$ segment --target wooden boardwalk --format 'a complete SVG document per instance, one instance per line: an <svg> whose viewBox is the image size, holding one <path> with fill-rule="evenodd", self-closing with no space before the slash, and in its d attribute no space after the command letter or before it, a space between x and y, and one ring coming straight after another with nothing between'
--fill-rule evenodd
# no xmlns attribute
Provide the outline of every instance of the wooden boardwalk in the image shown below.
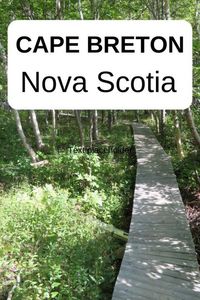
<svg viewBox="0 0 200 300"><path fill-rule="evenodd" d="M171 161L152 133L150 129L144 125L138 124L133 124L135 142L137 159L137 173L132 218L130 226L129 237L124 256L114 290L112 300L130 300L134 299L171 300L173 299L182 300L200 299L200 283L198 265L189 226L186 219L185 211L172 167Z"/></svg>

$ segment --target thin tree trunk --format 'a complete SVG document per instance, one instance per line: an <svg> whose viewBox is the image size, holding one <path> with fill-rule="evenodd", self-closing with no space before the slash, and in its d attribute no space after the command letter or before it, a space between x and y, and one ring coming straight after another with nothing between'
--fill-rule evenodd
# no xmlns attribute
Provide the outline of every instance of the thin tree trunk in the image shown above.
<svg viewBox="0 0 200 300"><path fill-rule="evenodd" d="M52 110L52 145L53 151L55 150L56 138L56 114L55 110Z"/></svg>
<svg viewBox="0 0 200 300"><path fill-rule="evenodd" d="M60 20L63 19L62 8L62 0L56 0L56 19Z"/></svg>
<svg viewBox="0 0 200 300"><path fill-rule="evenodd" d="M90 3L91 1L91 6L92 18L95 20L99 20L100 18L100 11L102 6L103 0L91 0Z"/></svg>
<svg viewBox="0 0 200 300"><path fill-rule="evenodd" d="M170 8L170 4L169 0L165 0L164 3L164 11L165 17L164 15L165 19L166 20L170 20L171 19Z"/></svg>
<svg viewBox="0 0 200 300"><path fill-rule="evenodd" d="M76 110L75 109L75 114L79 130L81 145L81 147L84 147L84 136L82 124L81 120L80 111Z"/></svg>
<svg viewBox="0 0 200 300"><path fill-rule="evenodd" d="M200 40L200 0L196 0L196 27L198 34Z"/></svg>
<svg viewBox="0 0 200 300"><path fill-rule="evenodd" d="M101 122L104 123L105 115L105 110L102 110L101 115Z"/></svg>
<svg viewBox="0 0 200 300"><path fill-rule="evenodd" d="M150 113L151 120L153 123L154 119L153 112L152 111L148 112Z"/></svg>
<svg viewBox="0 0 200 300"><path fill-rule="evenodd" d="M140 120L140 115L139 110L134 111L136 112L136 120L139 124Z"/></svg>
<svg viewBox="0 0 200 300"><path fill-rule="evenodd" d="M90 123L89 131L89 135L90 145L92 148L93 140L93 111L88 111L89 115L89 122L90 120L89 125Z"/></svg>
<svg viewBox="0 0 200 300"><path fill-rule="evenodd" d="M78 8L81 21L82 20L84 20L84 18L82 9L82 5L81 0L78 0Z"/></svg>
<svg viewBox="0 0 200 300"><path fill-rule="evenodd" d="M175 109L174 114L174 119L175 135L175 140L177 148L178 155L181 160L184 156L183 148L182 144L181 133L179 119L177 111Z"/></svg>
<svg viewBox="0 0 200 300"><path fill-rule="evenodd" d="M185 114L188 125L191 131L193 137L197 145L200 147L200 136L195 125L194 120L192 114L192 112L190 108L189 108L185 110Z"/></svg>
<svg viewBox="0 0 200 300"><path fill-rule="evenodd" d="M112 116L113 124L116 124L117 120L117 113L114 109L112 112Z"/></svg>
<svg viewBox="0 0 200 300"><path fill-rule="evenodd" d="M156 131L158 135L159 133L159 119L156 111L152 111L153 116L155 121Z"/></svg>
<svg viewBox="0 0 200 300"><path fill-rule="evenodd" d="M165 124L165 110L160 110L159 123L159 132L162 138L163 136L164 138Z"/></svg>
<svg viewBox="0 0 200 300"><path fill-rule="evenodd" d="M30 156L33 163L36 163L38 160L37 156L35 152L27 141L26 137L24 133L21 121L20 116L17 110L13 110L15 117L17 129L18 133L23 144L29 155Z"/></svg>
<svg viewBox="0 0 200 300"><path fill-rule="evenodd" d="M33 110L31 110L30 113L31 120L33 128L34 133L36 140L37 149L40 150L45 147L45 144L43 143L39 127L38 123L37 118L36 112Z"/></svg>
<svg viewBox="0 0 200 300"><path fill-rule="evenodd" d="M31 147L27 141L26 137L24 133L21 121L20 116L17 110L13 110L16 122L16 125L18 133L23 144L26 150L31 158L32 162L34 163L38 161L38 158L35 152L32 147ZM3 46L0 41L0 58L3 63L4 71L6 77L7 71L7 58L4 47Z"/></svg>
<svg viewBox="0 0 200 300"><path fill-rule="evenodd" d="M108 126L109 132L112 128L112 112L110 109L108 112Z"/></svg>
<svg viewBox="0 0 200 300"><path fill-rule="evenodd" d="M98 138L98 113L96 109L93 114L93 140L96 140L97 142Z"/></svg>

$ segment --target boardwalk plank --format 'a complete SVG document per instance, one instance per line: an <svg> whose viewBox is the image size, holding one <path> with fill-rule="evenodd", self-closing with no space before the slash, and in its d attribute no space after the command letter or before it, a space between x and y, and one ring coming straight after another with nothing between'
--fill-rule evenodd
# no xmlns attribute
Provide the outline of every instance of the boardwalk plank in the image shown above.
<svg viewBox="0 0 200 300"><path fill-rule="evenodd" d="M154 284L152 287L155 291L156 287L159 291L163 289L167 289L167 291L168 292L162 292L165 294L170 296L174 294L174 290L176 294L178 292L181 296L181 294L193 296L193 291L191 290L195 287L194 286L191 282L165 275L160 275L160 277L157 276L157 274L148 272L144 273L143 270L135 269L130 274L129 280L129 284L130 284L134 281L143 284L152 285L152 278L154 278ZM151 286L147 288L151 289ZM168 291L169 288L170 291Z"/></svg>
<svg viewBox="0 0 200 300"><path fill-rule="evenodd" d="M141 260L136 261L132 261L131 265L126 259L121 268L121 273L124 270L135 272L138 270L144 272L142 273L147 273L158 276L166 276L171 277L175 280L179 280L183 283L188 282L192 285L197 285L198 287L199 281L199 272L198 270L194 271L195 270L191 271L191 268L180 268L182 267L167 264L153 265L153 261L151 264L146 262L141 263Z"/></svg>
<svg viewBox="0 0 200 300"><path fill-rule="evenodd" d="M200 299L200 282L197 259L189 227L186 219L184 206L180 194L170 158L165 152L151 131L147 126L139 124L133 125L137 159L137 172L134 199L134 203L129 233L129 237L121 267L115 286L112 299L115 300L137 300L141 299L158 300L179 300Z"/></svg>

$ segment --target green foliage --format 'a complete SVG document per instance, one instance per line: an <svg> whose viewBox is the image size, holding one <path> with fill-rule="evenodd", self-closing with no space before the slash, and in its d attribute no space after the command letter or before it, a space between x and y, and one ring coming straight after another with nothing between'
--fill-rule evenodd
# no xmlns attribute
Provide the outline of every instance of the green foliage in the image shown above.
<svg viewBox="0 0 200 300"><path fill-rule="evenodd" d="M174 160L173 164L174 166L175 173L176 173L180 189L183 191L198 191L199 187L199 182L198 175L200 172L200 155L198 155L195 151L192 155L188 153L186 157L185 156L183 160Z"/></svg>
<svg viewBox="0 0 200 300"><path fill-rule="evenodd" d="M48 118L49 126L45 121L45 112L37 112L38 119L44 142L49 147L43 152L38 152L39 159L48 159L48 164L39 168L32 167L16 131L16 127L11 113L0 110L1 141L0 146L0 273L0 299L7 299L8 293L15 286L13 293L13 300L29 300L62 299L77 300L82 299L91 300L110 299L117 271L117 263L116 250L121 244L102 231L95 224L91 223L91 217L114 225L123 229L127 229L126 217L131 201L135 175L135 153L119 153L89 154L76 152L74 145L80 145L76 121L65 117L59 119L55 144L55 151L51 150L52 140L52 132L51 117ZM197 176L200 172L200 157L183 116L180 115L182 137L185 155L184 159L180 160L177 155L174 134L173 115L168 111L167 120L164 132L164 138L159 137L165 149L172 157L180 187L195 190L199 189ZM160 7L159 2L156 8L151 1L110 0L98 1L82 0L81 3L84 19L151 19L155 10ZM7 42L7 27L12 19L56 19L56 1L22 0L1 0L0 5L0 22L1 26L0 41L6 52ZM195 16L195 0L170 0L170 11L172 19L186 19L192 24L194 31L193 45L194 61L194 98L198 103L199 95L200 70L199 65L199 38ZM130 147L132 143L132 138L127 126L117 125L109 131L106 125L99 122L100 140L95 146L116 146ZM77 1L62 1L61 13L64 19L81 19ZM20 112L23 127L30 143L35 148L35 139L29 117L28 112ZM0 61L0 98L6 101L6 72L4 64ZM200 129L199 116L199 105L193 107L193 112L197 128ZM89 122L82 119L84 136L89 137ZM122 112L132 122L134 112ZM140 117L144 119L149 112L140 112ZM85 144L90 144L86 137Z"/></svg>
<svg viewBox="0 0 200 300"><path fill-rule="evenodd" d="M59 190L55 189L50 185L46 185L42 188L37 187L33 188L26 186L20 189L14 189L0 198L0 240L1 244L0 267L1 271L0 275L1 299L3 299L8 292L15 284L17 275L20 279L15 290L13 299L18 300L36 299L40 300L45 299L101 299L102 293L101 286L105 279L109 282L113 282L115 275L113 267L113 252L116 246L111 237L107 236L102 232L88 219L87 215L81 214L77 209L77 204L74 200L70 198L67 190Z"/></svg>
<svg viewBox="0 0 200 300"><path fill-rule="evenodd" d="M77 141L76 126L70 120L70 133L64 138L60 138L65 135L60 129L56 145L58 150L54 153L38 153L40 159L48 159L49 163L43 167L35 168L30 165L30 161L19 140L11 113L1 112L0 125L2 129L3 142L0 146L1 159L0 164L0 181L3 185L4 190L0 195L0 241L1 245L0 258L0 299L7 299L8 292L16 285L13 294L13 300L76 299L110 299L117 272L117 250L123 243L111 237L109 233L100 230L95 222L91 222L91 218L97 219L123 229L127 229L126 212L132 197L131 187L134 181L135 171L135 153L116 153L90 154L77 152L78 146L74 146ZM112 134L103 127L101 132L104 143L100 146L131 146L132 136L126 125L113 126ZM34 138L30 125L25 129L29 139L33 144ZM22 112L22 124L27 124L28 116L27 112ZM46 138L46 143L49 145L48 130L41 126ZM43 115L39 114L42 126L44 123ZM61 129L65 132L67 125Z"/></svg>
<svg viewBox="0 0 200 300"><path fill-rule="evenodd" d="M179 117L181 136L183 149L184 153L184 156L181 160L178 156L176 143L175 139L174 128L174 118L172 113L167 112L165 125L164 132L163 136L158 135L155 130L155 124L151 121L147 119L147 122L152 128L157 135L160 142L166 151L171 157L175 173L177 177L178 183L183 195L184 195L184 192L199 192L199 185L200 163L200 157L198 148L195 143L194 139L192 138L191 131L185 119L184 112L179 113ZM200 131L199 114L199 104L197 104L192 106L192 111L196 127L198 131Z"/></svg>

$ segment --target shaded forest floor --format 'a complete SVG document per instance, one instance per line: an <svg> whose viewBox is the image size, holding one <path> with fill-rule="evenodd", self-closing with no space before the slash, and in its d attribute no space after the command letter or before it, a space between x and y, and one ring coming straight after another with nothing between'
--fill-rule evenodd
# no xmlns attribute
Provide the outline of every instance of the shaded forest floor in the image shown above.
<svg viewBox="0 0 200 300"><path fill-rule="evenodd" d="M0 299L6 299L19 277L19 283L13 294L13 300L52 299L69 299L106 300L110 299L123 254L125 243L100 228L95 222L95 219L123 230L128 230L131 214L136 165L134 146L129 153L83 153L75 151L81 147L75 119L63 118L59 120L55 149L51 148L51 125L46 126L42 112L39 117L45 144L50 145L47 153L38 153L41 160L47 159L50 163L40 168L33 168L30 164L30 160L22 146L18 136L12 114L2 112L0 123L1 133L0 156L0 241L1 245L0 256ZM112 129L108 131L107 124L99 124L100 135L98 142L94 142L94 147L103 147L107 149L111 147L133 147L132 133L127 125L119 124L114 125ZM22 119L29 142L35 147L33 133L29 121L27 112L22 112ZM88 131L88 122L83 122L87 145L89 145Z"/></svg>
<svg viewBox="0 0 200 300"><path fill-rule="evenodd" d="M197 256L199 264L200 266L200 192L195 192L197 193L191 193L184 196L184 201L186 209L186 213L188 221L189 221L190 227L195 245L196 253L197 251Z"/></svg>

